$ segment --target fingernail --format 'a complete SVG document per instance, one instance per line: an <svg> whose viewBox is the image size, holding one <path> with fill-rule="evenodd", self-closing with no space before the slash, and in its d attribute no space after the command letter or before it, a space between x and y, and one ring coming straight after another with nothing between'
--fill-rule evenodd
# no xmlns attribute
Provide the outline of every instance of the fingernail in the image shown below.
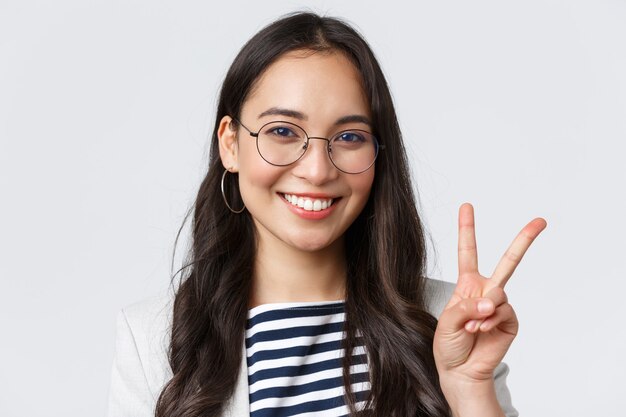
<svg viewBox="0 0 626 417"><path fill-rule="evenodd" d="M476 320L469 320L465 325L465 329L470 332L473 332L478 326L478 321Z"/></svg>
<svg viewBox="0 0 626 417"><path fill-rule="evenodd" d="M481 300L478 304L477 308L480 313L487 313L491 311L492 306L492 302L489 300Z"/></svg>

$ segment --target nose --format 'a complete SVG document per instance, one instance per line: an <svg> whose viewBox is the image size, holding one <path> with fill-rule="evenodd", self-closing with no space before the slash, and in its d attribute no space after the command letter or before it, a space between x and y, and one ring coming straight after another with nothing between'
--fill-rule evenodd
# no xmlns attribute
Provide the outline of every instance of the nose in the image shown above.
<svg viewBox="0 0 626 417"><path fill-rule="evenodd" d="M295 165L293 171L294 175L307 180L314 185L320 185L337 178L339 174L338 169L331 163L327 149L329 141L323 138L309 137L308 146L303 156Z"/></svg>

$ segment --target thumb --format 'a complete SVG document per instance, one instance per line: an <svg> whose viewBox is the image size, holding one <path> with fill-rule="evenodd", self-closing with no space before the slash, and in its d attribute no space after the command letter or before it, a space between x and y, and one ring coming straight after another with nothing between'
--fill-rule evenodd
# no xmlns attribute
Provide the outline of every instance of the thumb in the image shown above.
<svg viewBox="0 0 626 417"><path fill-rule="evenodd" d="M442 333L442 335L453 334L464 328L468 331L473 333L477 329L480 321L494 313L496 306L495 300L488 298L466 298L445 310L439 318L438 328Z"/></svg>
<svg viewBox="0 0 626 417"><path fill-rule="evenodd" d="M439 319L439 325L442 331L449 334L457 332L463 328L472 333L478 330L478 328L483 319L493 314L498 306L508 301L506 293L500 289L493 289L487 293L485 297L465 298L454 304L446 308Z"/></svg>
<svg viewBox="0 0 626 417"><path fill-rule="evenodd" d="M440 316L434 338L433 351L435 359L439 372L454 368L466 362L473 348L476 338L475 334L479 327L480 322L495 312L495 306L492 300L485 298L466 298L447 308Z"/></svg>

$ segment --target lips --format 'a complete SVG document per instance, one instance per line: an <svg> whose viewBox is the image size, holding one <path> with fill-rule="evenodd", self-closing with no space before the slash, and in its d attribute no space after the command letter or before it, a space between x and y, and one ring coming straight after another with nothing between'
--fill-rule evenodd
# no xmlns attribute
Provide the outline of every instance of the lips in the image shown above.
<svg viewBox="0 0 626 417"><path fill-rule="evenodd" d="M336 199L330 198L326 198L314 197L306 195L301 195L282 193L282 195L286 201L295 206L307 211L319 211L324 210L331 206Z"/></svg>

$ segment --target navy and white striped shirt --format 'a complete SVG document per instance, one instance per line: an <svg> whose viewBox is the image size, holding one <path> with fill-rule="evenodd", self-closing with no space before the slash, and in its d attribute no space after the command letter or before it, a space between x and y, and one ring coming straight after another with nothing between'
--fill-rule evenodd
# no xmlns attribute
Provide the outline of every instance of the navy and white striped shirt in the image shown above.
<svg viewBox="0 0 626 417"><path fill-rule="evenodd" d="M343 329L345 317L344 311L345 303L340 301L320 302L278 303L260 305L249 310L246 331L246 350L251 417L277 417L297 415L301 417L324 416L345 416L349 414L344 398L341 342L344 336ZM370 389L366 354L364 346L358 346L353 353L353 364L351 368L352 389L357 399L357 409L362 407Z"/></svg>

